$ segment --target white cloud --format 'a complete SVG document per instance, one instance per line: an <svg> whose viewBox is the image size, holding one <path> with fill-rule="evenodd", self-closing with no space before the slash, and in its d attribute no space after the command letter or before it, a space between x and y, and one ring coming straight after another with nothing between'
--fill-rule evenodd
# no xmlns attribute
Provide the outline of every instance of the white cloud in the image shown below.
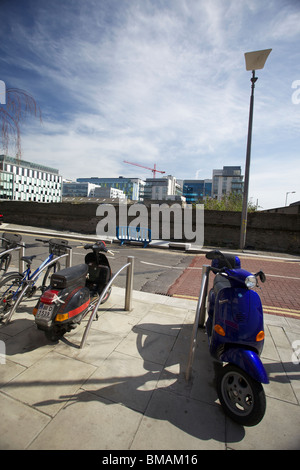
<svg viewBox="0 0 300 470"><path fill-rule="evenodd" d="M214 0L116 1L101 1L71 2L38 2L34 12L35 26L30 28L20 20L14 23L14 41L3 43L3 49L7 48L6 62L15 63L33 79L18 77L18 85L36 94L43 104L44 127L27 127L24 132L23 145L24 159L39 161L44 160L46 164L58 167L63 177L136 175L151 176L150 172L139 173L138 169L122 163L124 159L151 166L156 162L159 168L180 178L211 177L212 169L232 164L244 167L250 90L250 75L244 70L244 51L274 47L265 69L260 71L255 94L253 160L253 191L262 194L269 169L259 157L260 153L275 156L279 161L278 142L284 141L287 149L294 140L300 125L300 107L291 103L291 81L300 79L299 60L300 52L296 41L299 36L299 11L287 2L278 10L278 2L251 0L241 2ZM267 190L266 203L276 201L277 191ZM276 166L280 185L282 170L280 165ZM294 159L294 153L290 150L289 159ZM18 53L25 44L24 54Z"/></svg>

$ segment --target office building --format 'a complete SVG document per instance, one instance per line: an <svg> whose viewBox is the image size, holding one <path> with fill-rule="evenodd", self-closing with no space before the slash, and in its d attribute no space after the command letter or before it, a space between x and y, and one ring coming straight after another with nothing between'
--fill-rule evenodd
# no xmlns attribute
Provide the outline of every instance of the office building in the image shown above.
<svg viewBox="0 0 300 470"><path fill-rule="evenodd" d="M202 180L198 179L196 180L183 180L183 195L186 199L186 203L201 203L208 197L212 196L212 179L204 179Z"/></svg>
<svg viewBox="0 0 300 470"><path fill-rule="evenodd" d="M100 187L98 186L95 190L94 196L98 198L101 197L99 198L119 199L125 199L126 196L125 196L124 192L120 189L119 189L112 187Z"/></svg>
<svg viewBox="0 0 300 470"><path fill-rule="evenodd" d="M61 202L62 196L62 178L59 174L58 170L53 168L0 154L0 199L6 199L20 201L47 202Z"/></svg>
<svg viewBox="0 0 300 470"><path fill-rule="evenodd" d="M87 182L101 186L101 188L115 188L120 190L124 192L125 196L129 199L134 201L143 200L144 196L144 190L145 182L138 178L125 178L121 176L118 178L102 178L98 177L82 178L77 178L77 182Z"/></svg>
<svg viewBox="0 0 300 470"><path fill-rule="evenodd" d="M144 200L166 200L170 199L174 200L174 196L178 196L178 200L181 200L182 193L182 189L174 176L169 175L161 178L147 178L145 183L144 194Z"/></svg>
<svg viewBox="0 0 300 470"><path fill-rule="evenodd" d="M79 182L68 181L64 181L63 184L63 189L62 193L63 197L94 197L96 188L101 188L99 187L101 186L86 182L79 183Z"/></svg>

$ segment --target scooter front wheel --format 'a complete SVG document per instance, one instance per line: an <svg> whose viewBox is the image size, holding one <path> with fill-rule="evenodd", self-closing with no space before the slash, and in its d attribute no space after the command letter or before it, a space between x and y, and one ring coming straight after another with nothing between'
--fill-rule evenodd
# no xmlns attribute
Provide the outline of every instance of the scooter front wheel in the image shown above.
<svg viewBox="0 0 300 470"><path fill-rule="evenodd" d="M248 375L245 371L231 364L227 364L222 370L217 378L217 392L222 406L229 417L241 425L248 426L253 426L259 423L262 419L265 413L266 407L266 400L264 390L261 384Z"/></svg>

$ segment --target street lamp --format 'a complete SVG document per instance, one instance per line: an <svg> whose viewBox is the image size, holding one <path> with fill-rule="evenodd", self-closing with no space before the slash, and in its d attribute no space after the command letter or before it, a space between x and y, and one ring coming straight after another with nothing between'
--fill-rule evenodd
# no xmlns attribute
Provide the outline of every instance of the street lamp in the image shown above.
<svg viewBox="0 0 300 470"><path fill-rule="evenodd" d="M286 195L285 206L287 206L287 202L288 194L292 194L297 192L296 191L292 191L290 192L286 192Z"/></svg>
<svg viewBox="0 0 300 470"><path fill-rule="evenodd" d="M244 190L243 195L242 218L241 222L240 243L240 249L244 249L246 240L247 218L248 199L249 179L250 162L251 150L252 130L253 116L254 94L255 83L259 77L255 77L255 70L262 69L272 49L268 49L264 50L245 53L246 71L252 71L251 86L250 108L249 113L248 133L246 158L245 173Z"/></svg>

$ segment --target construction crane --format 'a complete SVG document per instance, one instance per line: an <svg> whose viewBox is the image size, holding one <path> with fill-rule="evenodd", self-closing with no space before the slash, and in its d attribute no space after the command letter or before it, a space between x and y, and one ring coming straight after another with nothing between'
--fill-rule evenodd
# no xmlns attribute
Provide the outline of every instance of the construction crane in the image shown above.
<svg viewBox="0 0 300 470"><path fill-rule="evenodd" d="M133 163L128 161L124 161L124 163L125 163L141 167L142 168L147 169L153 172L153 179L154 177L155 179L157 171L159 173L160 173L164 174L165 172L166 171L157 170L156 168L156 164L154 164L154 168L150 168L142 165L141 164Z"/></svg>

